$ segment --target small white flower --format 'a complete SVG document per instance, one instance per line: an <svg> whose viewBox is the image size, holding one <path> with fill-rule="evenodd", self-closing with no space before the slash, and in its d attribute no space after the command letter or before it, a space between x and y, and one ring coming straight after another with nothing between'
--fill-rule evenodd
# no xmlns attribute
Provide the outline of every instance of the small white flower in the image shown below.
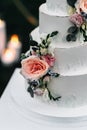
<svg viewBox="0 0 87 130"><path fill-rule="evenodd" d="M47 43L50 44L51 43L51 39L50 36L47 40Z"/></svg>
<svg viewBox="0 0 87 130"><path fill-rule="evenodd" d="M85 29L85 24L81 24L83 25L81 26L84 31Z"/></svg>
<svg viewBox="0 0 87 130"><path fill-rule="evenodd" d="M48 51L46 48L40 48L40 51L42 55L46 55Z"/></svg>
<svg viewBox="0 0 87 130"><path fill-rule="evenodd" d="M48 93L48 90L45 88L44 92L42 97L44 101L50 101Z"/></svg>
<svg viewBox="0 0 87 130"><path fill-rule="evenodd" d="M70 16L75 13L75 8L74 8L70 6L69 5L69 9L68 12Z"/></svg>

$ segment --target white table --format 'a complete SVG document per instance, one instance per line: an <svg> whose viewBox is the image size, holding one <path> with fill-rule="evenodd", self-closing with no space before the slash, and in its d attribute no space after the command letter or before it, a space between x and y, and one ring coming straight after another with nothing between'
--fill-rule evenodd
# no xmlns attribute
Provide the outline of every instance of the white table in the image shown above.
<svg viewBox="0 0 87 130"><path fill-rule="evenodd" d="M24 79L19 73L20 70L18 69L16 69L14 73L3 94L0 101L0 130L74 130L72 129L77 130L87 130L87 121L82 122L78 123L77 122L74 126L72 122L72 126L71 124L66 125L62 123L59 123L58 121L58 125L56 125L51 122L49 122L49 123L44 120L40 122L40 118L38 122L38 119L32 119L35 118L30 116L32 116L30 112L29 118L28 118L21 114L21 109L20 112L12 102L10 94L11 90L14 85L16 86L23 85L24 83Z"/></svg>

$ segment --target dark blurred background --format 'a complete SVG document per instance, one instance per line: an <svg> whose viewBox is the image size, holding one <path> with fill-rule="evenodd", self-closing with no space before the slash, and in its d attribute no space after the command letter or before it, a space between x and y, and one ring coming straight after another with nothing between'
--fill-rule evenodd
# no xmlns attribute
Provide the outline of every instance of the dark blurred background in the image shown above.
<svg viewBox="0 0 87 130"><path fill-rule="evenodd" d="M7 42L11 36L11 35L16 34L18 35L21 41L22 45L22 51L23 53L27 51L29 47L29 33L35 28L39 25L39 7L43 2L44 4L45 0L0 0L0 19L1 19L5 20L6 24L6 28ZM13 72L14 72L15 68L20 68L20 60L17 60L19 61L11 65L7 66L3 64L2 63L0 59L0 96L2 95L5 89L7 84L9 81L11 77Z"/></svg>

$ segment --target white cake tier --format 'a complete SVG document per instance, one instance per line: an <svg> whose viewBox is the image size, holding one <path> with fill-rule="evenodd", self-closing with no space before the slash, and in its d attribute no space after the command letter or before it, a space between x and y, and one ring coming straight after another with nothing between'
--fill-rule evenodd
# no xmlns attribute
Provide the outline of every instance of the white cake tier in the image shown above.
<svg viewBox="0 0 87 130"><path fill-rule="evenodd" d="M55 15L54 13L50 13L47 9L47 8L46 4L42 4L39 9L39 30L40 34L45 33L49 33L53 31L57 31L59 32L58 35L57 41L58 43L62 43L66 44L67 42L66 37L68 34L68 32L67 32L69 28L70 27L74 25L70 22L70 21L68 16L66 16L59 14L59 16ZM80 42L80 37L78 33L76 44L78 44L79 40ZM76 43L74 42L70 42L70 44Z"/></svg>
<svg viewBox="0 0 87 130"><path fill-rule="evenodd" d="M74 44L76 43L71 44L71 42L69 46L69 44L66 44L66 46L63 44L62 44L63 45L61 46L66 48L61 48L60 49L61 43L57 43L55 42L54 44L53 40L54 40L56 39L52 39L52 44L51 42L50 49L52 49L52 52L54 49L54 52L56 60L54 70L59 73L59 74L64 76L79 75L87 74L87 44L79 45L78 43ZM32 35L34 40L38 41L40 44L40 38L39 29L37 28L30 34Z"/></svg>
<svg viewBox="0 0 87 130"><path fill-rule="evenodd" d="M35 100L36 100L43 103L43 102L48 103L53 103L54 106L57 105L56 107L61 108L73 108L71 107L75 108L78 107L87 106L87 83L86 85L87 79L87 74L83 75L73 76L63 76L59 75L61 76L57 78L51 78L53 79L49 82L48 87L51 93L54 97L58 97L61 96L61 99L60 97L59 101L54 102L49 100L48 96L44 95L46 96L35 96ZM28 85L26 81L25 82L25 87L27 92L27 87L29 87L29 83Z"/></svg>
<svg viewBox="0 0 87 130"><path fill-rule="evenodd" d="M67 16L68 15L67 11L68 13L68 7L67 0L47 0L46 2L48 10L53 13L57 15Z"/></svg>
<svg viewBox="0 0 87 130"><path fill-rule="evenodd" d="M65 87L65 88L67 87L66 85L70 85L68 86L69 91L71 89L70 82L73 84L72 86L75 85L75 83L76 82L78 86L76 86L77 94L79 94L80 92L81 97L77 97L75 101L75 98L74 95L70 98L68 95L67 102L65 102L65 107L64 104L63 100L67 100L66 99L62 97L61 100L56 102L50 101L39 100L40 98L39 99L35 97L36 98L31 98L30 94L26 91L25 86L25 79L19 74L20 70L16 70L16 71L12 77L12 78L9 83L7 89L8 87L10 91L5 91L10 93L8 93L3 97L7 99L6 101L8 100L10 95L11 102L12 101L10 106L8 106L14 108L11 110L19 110L15 112L20 112L20 114L27 118L25 119L30 119L30 115L31 115L33 111L33 115L35 116L35 120L33 121L38 121L39 117L36 117L36 115L41 117L40 120L40 121L44 121L48 123L49 120L50 125L53 124L57 123L57 126L61 121L61 123L65 123L69 125L70 123L73 127L74 124L73 123L77 124L75 123L82 123L78 121L80 121L87 120L87 96L86 92L87 90L86 83L87 75L83 75L85 76L82 78L82 75L81 77L77 77L73 79L72 78L74 77L71 77L70 81L67 83L66 84L65 81L66 80L66 82L68 78L66 76L66 79L63 78L61 76L61 81L59 80L58 86L61 83L59 82L64 82L64 83L61 84L62 86L65 83ZM84 98L83 101L79 99L83 98L82 97L82 94ZM67 92L68 94L68 90L67 90L64 91ZM69 107L73 105L73 108ZM10 104L7 101L8 105ZM64 90L64 88L63 86L63 92ZM83 82L81 82L82 80L83 79ZM64 124L60 124L63 125L64 127ZM78 80L82 79L81 80L81 81ZM74 90L75 88L75 86L74 86ZM76 104L74 105L73 103L74 103ZM57 90L59 91L58 88ZM78 103L79 101L79 104L76 103ZM11 105L14 104L13 106ZM76 106L79 105L78 107ZM69 128L68 130L70 130ZM77 101L78 99L78 102ZM86 124L87 126L87 123Z"/></svg>
<svg viewBox="0 0 87 130"><path fill-rule="evenodd" d="M78 75L87 74L87 45L83 45L83 46L76 47L69 49L63 49L55 48L54 51L55 56L56 60L54 70L55 68L55 71L64 76Z"/></svg>

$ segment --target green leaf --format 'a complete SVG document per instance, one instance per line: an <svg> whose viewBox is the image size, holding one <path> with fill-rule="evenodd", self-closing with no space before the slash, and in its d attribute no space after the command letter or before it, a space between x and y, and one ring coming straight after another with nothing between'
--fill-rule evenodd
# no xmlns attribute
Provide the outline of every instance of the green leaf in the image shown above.
<svg viewBox="0 0 87 130"><path fill-rule="evenodd" d="M46 38L46 43L47 41L50 36L50 34L48 34Z"/></svg>
<svg viewBox="0 0 87 130"><path fill-rule="evenodd" d="M30 94L32 98L33 96L34 98L34 93L32 87L30 85L27 90Z"/></svg>
<svg viewBox="0 0 87 130"><path fill-rule="evenodd" d="M42 42L45 46L46 43L44 39Z"/></svg>
<svg viewBox="0 0 87 130"><path fill-rule="evenodd" d="M27 58L25 54L23 52L21 55L21 60L25 59L26 58Z"/></svg>
<svg viewBox="0 0 87 130"><path fill-rule="evenodd" d="M61 96L55 97L53 97L51 93L47 87L48 93L48 97L49 95L50 100L57 101L61 98Z"/></svg>
<svg viewBox="0 0 87 130"><path fill-rule="evenodd" d="M51 33L50 37L53 37L58 34L58 31L55 31Z"/></svg>

